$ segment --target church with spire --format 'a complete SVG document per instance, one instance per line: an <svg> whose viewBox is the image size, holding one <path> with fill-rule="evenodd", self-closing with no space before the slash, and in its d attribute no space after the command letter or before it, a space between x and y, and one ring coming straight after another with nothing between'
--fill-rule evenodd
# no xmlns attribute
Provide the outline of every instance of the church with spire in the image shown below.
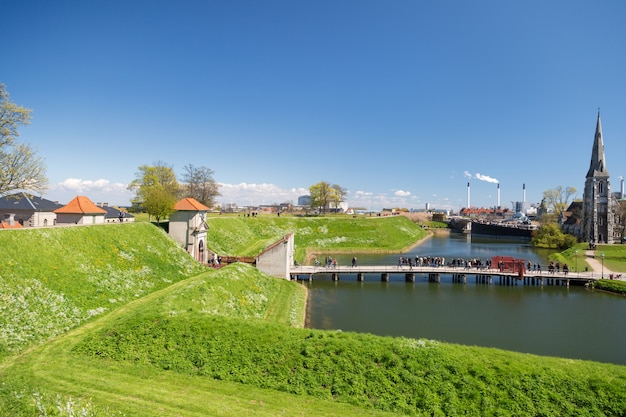
<svg viewBox="0 0 626 417"><path fill-rule="evenodd" d="M615 219L614 209L618 203L610 190L610 177L606 163L600 115L599 110L589 169L586 175L582 206L582 221L579 238L592 244L615 243L614 233Z"/></svg>

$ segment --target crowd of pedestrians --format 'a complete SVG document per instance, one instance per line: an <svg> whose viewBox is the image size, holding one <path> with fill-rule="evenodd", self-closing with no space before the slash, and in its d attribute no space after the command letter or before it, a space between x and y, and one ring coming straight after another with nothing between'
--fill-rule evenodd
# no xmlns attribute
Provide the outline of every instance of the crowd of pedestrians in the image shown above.
<svg viewBox="0 0 626 417"><path fill-rule="evenodd" d="M443 257L434 257L428 256L424 257L417 256L413 257L400 257L398 260L398 268L408 267L410 270L414 267L437 267L446 266L454 268L475 269L487 269L491 268L491 260L486 260L484 261L478 258L467 259L459 258L453 258L446 263L446 259Z"/></svg>
<svg viewBox="0 0 626 417"><path fill-rule="evenodd" d="M461 268L466 270L475 269L492 269L492 260L488 259L472 258L468 259L460 258L453 258L447 261L444 257L432 256L401 256L398 260L397 268L402 269L407 268L411 270L415 267L442 267ZM566 275L570 272L567 263L562 264L557 261L552 261L547 268L549 274L558 274L562 272ZM529 261L526 265L526 272L537 272L541 273L543 267L538 263L532 263ZM326 256L324 266L330 269L336 269L338 265L337 259L330 256ZM351 262L351 267L357 267L357 257L353 256ZM320 263L316 257L313 261L314 266L319 266ZM493 267L500 270L503 265L498 265Z"/></svg>

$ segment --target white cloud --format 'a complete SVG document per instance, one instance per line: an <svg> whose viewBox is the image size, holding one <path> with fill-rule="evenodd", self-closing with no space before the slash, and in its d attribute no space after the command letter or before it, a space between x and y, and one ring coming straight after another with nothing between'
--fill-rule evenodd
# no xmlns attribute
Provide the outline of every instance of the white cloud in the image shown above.
<svg viewBox="0 0 626 417"><path fill-rule="evenodd" d="M235 203L241 206L270 204L290 202L296 205L298 197L309 194L308 188L293 188L285 189L273 184L261 183L263 184L246 183L232 184L218 183L221 196L217 197L216 202L226 204Z"/></svg>
<svg viewBox="0 0 626 417"><path fill-rule="evenodd" d="M400 197L407 197L411 195L411 192L402 190L398 190L394 192L394 195Z"/></svg>
<svg viewBox="0 0 626 417"><path fill-rule="evenodd" d="M120 183L113 183L106 179L90 180L86 180L75 178L68 178L63 181L52 185L43 197L50 200L62 203L66 203L78 195L86 196L94 202L106 202L113 205L129 206L133 193L127 189L128 184Z"/></svg>
<svg viewBox="0 0 626 417"><path fill-rule="evenodd" d="M90 180L85 180L73 178L69 178L57 184L58 187L65 190L79 193L100 192L117 192L127 189L127 184L119 183L112 183L105 179L99 179L94 181Z"/></svg>

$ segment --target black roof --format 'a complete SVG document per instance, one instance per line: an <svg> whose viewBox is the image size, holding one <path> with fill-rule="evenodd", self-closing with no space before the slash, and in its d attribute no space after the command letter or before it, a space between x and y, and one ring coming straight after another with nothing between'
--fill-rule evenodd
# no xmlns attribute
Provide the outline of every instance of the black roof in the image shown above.
<svg viewBox="0 0 626 417"><path fill-rule="evenodd" d="M98 207L105 210L106 211L105 216L105 218L119 218L121 210L117 208L110 206L103 206L99 205ZM131 214L127 212L123 212L125 218L133 218L135 217Z"/></svg>
<svg viewBox="0 0 626 417"><path fill-rule="evenodd" d="M62 204L25 193L17 193L10 195L0 197L0 210L4 211L11 210L33 211L44 212L51 212L63 206Z"/></svg>

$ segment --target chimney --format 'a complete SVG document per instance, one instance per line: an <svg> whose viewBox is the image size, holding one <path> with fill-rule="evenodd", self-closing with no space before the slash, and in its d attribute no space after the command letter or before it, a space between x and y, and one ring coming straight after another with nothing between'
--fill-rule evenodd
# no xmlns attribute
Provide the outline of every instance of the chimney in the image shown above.
<svg viewBox="0 0 626 417"><path fill-rule="evenodd" d="M470 184L468 181L467 186L467 208L469 209L471 207L470 204Z"/></svg>
<svg viewBox="0 0 626 417"><path fill-rule="evenodd" d="M500 208L500 185L498 182L497 189L497 204L496 208Z"/></svg>
<svg viewBox="0 0 626 417"><path fill-rule="evenodd" d="M525 182L523 185L523 200L522 200L524 204L526 201L526 191Z"/></svg>

